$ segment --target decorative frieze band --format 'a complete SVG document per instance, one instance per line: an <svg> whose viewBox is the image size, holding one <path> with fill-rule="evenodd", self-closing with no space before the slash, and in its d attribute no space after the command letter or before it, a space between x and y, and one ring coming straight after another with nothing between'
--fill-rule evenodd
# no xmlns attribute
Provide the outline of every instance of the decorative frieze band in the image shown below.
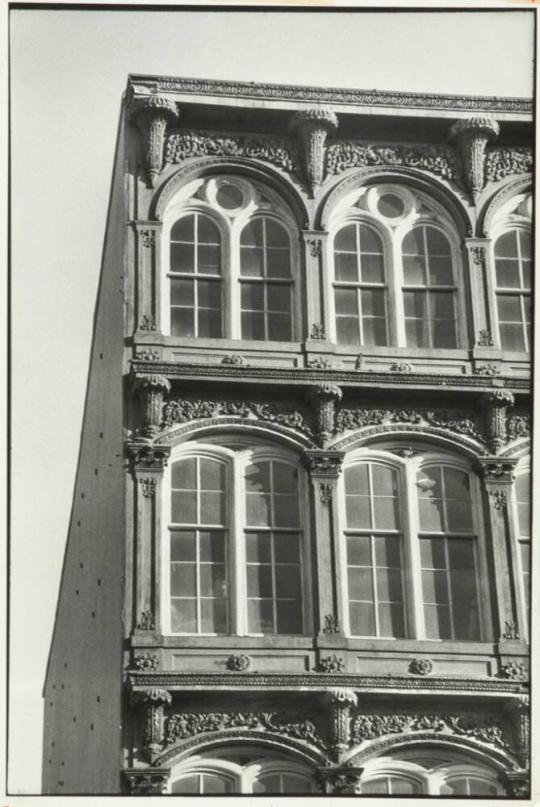
<svg viewBox="0 0 540 807"><path fill-rule="evenodd" d="M189 158L208 156L231 157L243 157L260 160L276 165L284 170L291 172L298 170L300 163L299 148L293 139L261 134L241 135L232 133L223 135L218 135L203 131L186 130L172 133L168 136L165 148L165 162L171 164L179 163Z"/></svg>

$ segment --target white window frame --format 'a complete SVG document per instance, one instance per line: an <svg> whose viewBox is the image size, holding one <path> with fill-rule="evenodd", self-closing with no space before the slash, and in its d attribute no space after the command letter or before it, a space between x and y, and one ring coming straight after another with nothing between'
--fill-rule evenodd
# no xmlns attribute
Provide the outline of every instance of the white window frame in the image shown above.
<svg viewBox="0 0 540 807"><path fill-rule="evenodd" d="M161 278L160 310L163 335L171 336L170 293L170 244L172 227L182 217L195 213L206 215L217 226L221 236L221 252L222 320L222 334L221 338L205 337L176 337L184 343L203 342L218 344L223 340L240 340L264 350L273 349L282 345L289 346L302 338L303 309L302 304L303 292L299 227L285 201L268 188L234 175L220 174L191 183L181 190L169 205L164 215L160 251L161 265L159 269ZM271 219L284 228L288 235L290 247L290 282L292 298L291 311L291 339L286 341L278 340L257 340L243 339L241 334L240 271L240 238L242 230L252 220L263 217ZM237 210L228 210L219 206L216 200L216 186L224 182L236 185L244 192L245 204ZM192 198L196 192L202 199Z"/></svg>
<svg viewBox="0 0 540 807"><path fill-rule="evenodd" d="M398 637L352 635L350 624L347 567L345 492L345 472L348 467L364 462L378 463L398 470L398 488L401 494L398 501L403 539L402 556L402 585L405 616L406 639L436 642L476 642L489 641L493 634L490 607L490 594L489 573L486 554L486 535L482 504L483 496L480 481L465 458L443 451L437 451L412 444L417 453L408 458L401 458L382 446L362 447L352 450L345 458L342 473L337 484L338 559L342 582L342 600L344 631L346 636L357 639L393 641L403 641ZM476 588L478 603L479 637L473 640L459 639L439 639L426 636L420 554L420 536L416 481L418 472L423 466L442 465L453 468L469 474L474 532L469 539L475 541Z"/></svg>
<svg viewBox="0 0 540 807"><path fill-rule="evenodd" d="M173 784L178 781L189 776L199 774L214 774L233 781L235 787L230 795L237 794L253 794L255 783L263 776L267 774L275 774L294 775L303 777L311 786L305 793L315 792L313 785L314 773L306 766L291 760L260 757L243 766L230 760L215 757L210 754L199 754L189 758L178 766L173 769L168 785L168 793L172 793ZM243 752L249 754L249 747ZM264 796L264 794L254 794L259 796Z"/></svg>
<svg viewBox="0 0 540 807"><path fill-rule="evenodd" d="M495 787L497 796L504 794L495 772L481 765L458 762L443 762L442 757L452 757L452 752L434 751L434 756L441 755L441 764L428 769L419 764L414 762L414 753L409 752L406 759L399 759L399 750L395 750L395 755L379 757L368 761L365 765L360 784L389 776L394 776L420 784L422 796L440 796L441 787L445 784L450 784L453 779L465 777L474 778ZM418 754L420 758L426 751L425 747L418 747ZM371 794L365 794L367 798Z"/></svg>
<svg viewBox="0 0 540 807"><path fill-rule="evenodd" d="M495 345L498 349L502 350L497 300L499 293L505 293L504 286L501 290L497 284L495 247L499 238L507 233L515 231L524 231L533 239L530 223L522 220L505 220L495 227L490 235L490 242L488 252L488 293L491 303L492 318L495 325L492 336ZM524 323L522 323L525 351L505 351L531 355L532 350L532 330L531 333L530 344ZM517 288L508 289L509 292L521 297L525 296L527 292ZM529 300L533 303L533 282L528 293ZM531 275L534 276L534 262L531 262Z"/></svg>
<svg viewBox="0 0 540 807"><path fill-rule="evenodd" d="M170 499L172 467L176 461L193 457L204 457L220 461L226 465L228 498L226 504L228 515L227 528L229 546L226 550L229 605L229 635L246 636L288 636L289 634L250 633L248 629L247 602L247 582L245 544L246 518L246 502L244 480L245 469L253 462L272 460L285 463L294 467L298 475L299 507L300 572L302 583L301 602L302 616L302 632L289 635L298 637L308 635L313 625L311 589L311 556L309 532L308 485L305 471L294 453L288 449L238 438L231 438L229 442L243 446L234 450L226 446L226 440L221 439L219 445L209 442L189 441L174 448L164 473L161 521L162 525L161 578L161 598L162 628L165 635L181 637L219 635L214 633L172 632L170 618Z"/></svg>

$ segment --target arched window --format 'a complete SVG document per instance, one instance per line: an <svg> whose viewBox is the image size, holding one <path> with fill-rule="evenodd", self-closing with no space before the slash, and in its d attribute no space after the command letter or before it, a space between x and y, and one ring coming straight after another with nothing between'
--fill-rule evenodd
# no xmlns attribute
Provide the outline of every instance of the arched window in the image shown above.
<svg viewBox="0 0 540 807"><path fill-rule="evenodd" d="M275 460L252 462L246 469L245 478L246 502L246 546L248 629L250 633L273 633L302 634L302 594L301 537L299 526L298 473L294 466Z"/></svg>
<svg viewBox="0 0 540 807"><path fill-rule="evenodd" d="M337 341L341 344L374 346L387 344L386 313L386 291L383 246L380 238L374 229L361 222L353 222L344 226L337 232L334 242L334 298Z"/></svg>
<svg viewBox="0 0 540 807"><path fill-rule="evenodd" d="M397 471L382 464L365 462L345 468L346 534L350 629L354 635L401 637L405 636L402 583L402 540L398 477Z"/></svg>
<svg viewBox="0 0 540 807"><path fill-rule="evenodd" d="M293 282L291 267L291 254L289 233L281 224L272 218L263 216L251 219L241 232L240 251L241 332L243 339L287 341L292 340Z"/></svg>
<svg viewBox="0 0 540 807"><path fill-rule="evenodd" d="M239 444L234 451L207 445L193 448L186 446L178 458L172 460L165 479L170 480L170 495L164 517L168 530L164 560L165 564L164 609L166 615L166 630L174 634L303 634L305 627L306 572L304 530L304 486L297 463L270 449L249 449Z"/></svg>
<svg viewBox="0 0 540 807"><path fill-rule="evenodd" d="M205 457L191 457L175 462L172 466L171 483L170 558L171 628L172 632L197 633L227 633L229 629L228 608L228 583L227 560L228 541L226 496L227 482L226 466L221 462Z"/></svg>
<svg viewBox="0 0 540 807"><path fill-rule="evenodd" d="M221 241L220 233L216 225L206 216L200 213L193 213L181 217L172 227L170 237L170 265L169 270L171 335L176 336L201 337L222 337Z"/></svg>
<svg viewBox="0 0 540 807"><path fill-rule="evenodd" d="M516 351L529 351L531 336L531 234L523 229L512 229L501 235L496 241L494 247L495 263L497 311L500 341L502 349Z"/></svg>
<svg viewBox="0 0 540 807"><path fill-rule="evenodd" d="M474 641L481 639L481 628L489 618L485 612L488 593L484 560L479 547L480 511L477 505L477 483L469 468L459 466L442 455L428 455L419 451L401 461L381 450L362 449L346 462L341 487L344 497L341 515L344 537L343 566L346 582L348 633L354 636L366 636Z"/></svg>
<svg viewBox="0 0 540 807"><path fill-rule="evenodd" d="M461 796L484 796L497 795L499 791L496 784L481 778L470 776L460 776L447 779L445 783L441 785L440 791L440 795Z"/></svg>
<svg viewBox="0 0 540 807"><path fill-rule="evenodd" d="M422 467L417 478L419 513L419 534L426 637L434 639L459 639L472 640L479 639L478 596L478 574L476 558L476 537L473 525L473 514L469 474L451 466L436 464Z"/></svg>
<svg viewBox="0 0 540 807"><path fill-rule="evenodd" d="M407 346L416 347L445 348L455 348L457 344L455 299L456 289L450 243L441 231L431 226L422 225L415 227L406 234L402 246L404 313Z"/></svg>
<svg viewBox="0 0 540 807"><path fill-rule="evenodd" d="M253 793L272 795L289 793L304 794L312 792L312 784L309 778L301 774L288 772L274 772L260 775L254 782L253 787Z"/></svg>

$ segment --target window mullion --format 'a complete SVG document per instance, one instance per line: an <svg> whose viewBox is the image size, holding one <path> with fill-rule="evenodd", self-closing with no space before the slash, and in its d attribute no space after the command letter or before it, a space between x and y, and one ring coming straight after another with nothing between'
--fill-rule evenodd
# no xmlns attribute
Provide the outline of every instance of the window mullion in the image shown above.
<svg viewBox="0 0 540 807"><path fill-rule="evenodd" d="M232 517L230 517L230 543L232 555L232 578L231 583L234 606L233 611L233 632L239 635L246 635L248 630L247 572L246 555L247 526L245 484L246 456L236 457L231 467L232 468Z"/></svg>
<svg viewBox="0 0 540 807"><path fill-rule="evenodd" d="M419 509L418 498L416 485L417 467L409 462L405 462L406 511L403 515L403 531L406 543L405 545L407 552L408 589L407 594L411 624L410 629L411 638L422 639L426 638L424 606L424 598L421 568Z"/></svg>

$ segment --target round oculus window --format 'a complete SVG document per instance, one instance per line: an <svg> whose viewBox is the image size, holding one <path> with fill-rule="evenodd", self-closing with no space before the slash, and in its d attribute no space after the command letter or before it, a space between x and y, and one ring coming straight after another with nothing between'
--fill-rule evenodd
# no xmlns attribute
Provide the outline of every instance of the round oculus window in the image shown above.
<svg viewBox="0 0 540 807"><path fill-rule="evenodd" d="M234 210L242 206L244 201L244 195L239 187L231 183L223 183L218 187L216 194L216 200L220 207L229 210Z"/></svg>
<svg viewBox="0 0 540 807"><path fill-rule="evenodd" d="M404 214L405 206L403 200L396 194L392 193L383 193L378 201L378 209L381 215L387 218L396 218Z"/></svg>

